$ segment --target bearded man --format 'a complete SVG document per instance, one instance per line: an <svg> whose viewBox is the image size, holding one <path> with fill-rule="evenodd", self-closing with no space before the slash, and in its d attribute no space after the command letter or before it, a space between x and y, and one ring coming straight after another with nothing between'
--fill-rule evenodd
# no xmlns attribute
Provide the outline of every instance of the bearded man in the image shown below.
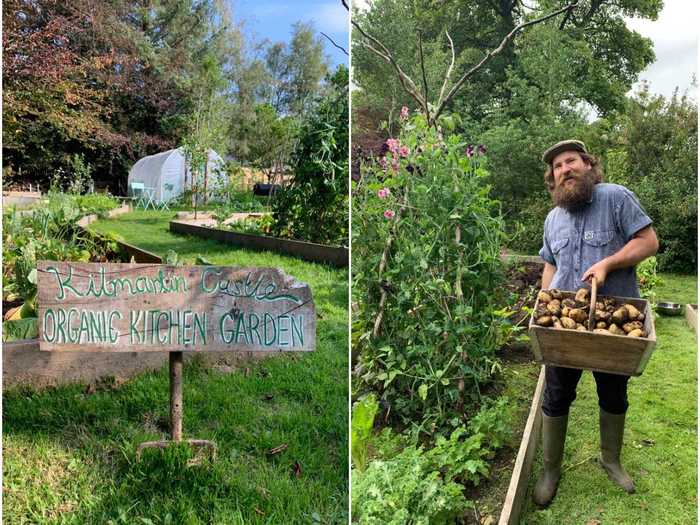
<svg viewBox="0 0 700 525"><path fill-rule="evenodd" d="M542 159L548 166L543 178L555 205L545 220L543 242L540 255L545 262L542 280L542 289L578 290L583 282L597 278L598 294L628 297L640 297L636 280L635 265L658 252L658 241L649 218L632 192L620 185L603 183L602 169L598 160L588 153L583 142L576 140L565 140L554 145L543 153ZM542 432L544 465L535 487L533 499L540 506L548 505L554 497L559 480L570 405L576 399L576 388L582 373L580 369L546 366ZM593 372L598 393L601 455L600 463L612 481L629 493L634 493L634 482L620 463L625 417L628 408L627 389L629 376Z"/></svg>

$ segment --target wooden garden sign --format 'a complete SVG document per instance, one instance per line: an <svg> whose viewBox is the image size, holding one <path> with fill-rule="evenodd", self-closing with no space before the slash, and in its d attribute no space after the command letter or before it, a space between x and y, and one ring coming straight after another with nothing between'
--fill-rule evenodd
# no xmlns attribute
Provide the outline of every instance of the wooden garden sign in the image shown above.
<svg viewBox="0 0 700 525"><path fill-rule="evenodd" d="M39 344L42 351L128 352L169 351L171 440L144 442L137 446L137 458L145 448L162 448L182 441L182 379L183 351L201 352L208 351L311 351L315 349L316 322L315 309L309 286L274 268L250 268L203 266L179 266L152 264L124 264L38 261L38 276ZM208 448L216 455L216 444L209 440L184 440L191 445Z"/></svg>
<svg viewBox="0 0 700 525"><path fill-rule="evenodd" d="M144 264L113 264L40 261L38 267L39 342L41 351L100 351L123 352L162 351L310 351L315 349L315 310L309 285L297 281L275 268L246 268L203 266L179 266Z"/></svg>

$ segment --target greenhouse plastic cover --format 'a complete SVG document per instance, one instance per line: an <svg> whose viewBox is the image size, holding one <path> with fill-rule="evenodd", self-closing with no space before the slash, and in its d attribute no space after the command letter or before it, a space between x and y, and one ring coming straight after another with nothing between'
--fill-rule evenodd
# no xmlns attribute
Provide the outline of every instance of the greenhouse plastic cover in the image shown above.
<svg viewBox="0 0 700 525"><path fill-rule="evenodd" d="M142 158L133 165L128 176L128 187L131 188L131 183L143 183L145 187L154 190L154 201L159 203L168 201L179 196L191 186L191 174L187 166L185 158L181 148L177 148ZM225 162L215 151L209 150L208 162L207 189L210 190L224 186L227 180L223 167Z"/></svg>

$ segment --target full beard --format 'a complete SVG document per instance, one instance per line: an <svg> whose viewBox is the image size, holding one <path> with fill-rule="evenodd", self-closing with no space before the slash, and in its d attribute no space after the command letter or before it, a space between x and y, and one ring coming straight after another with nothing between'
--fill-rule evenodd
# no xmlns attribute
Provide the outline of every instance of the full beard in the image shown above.
<svg viewBox="0 0 700 525"><path fill-rule="evenodd" d="M571 186L567 185L567 179L564 180L553 189L552 198L555 205L563 208L569 211L574 211L583 207L591 200L593 189L595 185L592 172L589 170L581 174L570 175L569 178L573 178L576 182Z"/></svg>

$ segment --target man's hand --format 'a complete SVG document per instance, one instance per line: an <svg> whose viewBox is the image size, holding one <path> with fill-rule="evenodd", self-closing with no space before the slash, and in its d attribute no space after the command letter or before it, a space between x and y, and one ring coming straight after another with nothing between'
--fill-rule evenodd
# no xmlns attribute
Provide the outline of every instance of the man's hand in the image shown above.
<svg viewBox="0 0 700 525"><path fill-rule="evenodd" d="M607 259L603 259L589 268L583 275L581 281L591 281L594 276L597 281L597 285L600 286L604 283L607 276L610 270L608 266Z"/></svg>

